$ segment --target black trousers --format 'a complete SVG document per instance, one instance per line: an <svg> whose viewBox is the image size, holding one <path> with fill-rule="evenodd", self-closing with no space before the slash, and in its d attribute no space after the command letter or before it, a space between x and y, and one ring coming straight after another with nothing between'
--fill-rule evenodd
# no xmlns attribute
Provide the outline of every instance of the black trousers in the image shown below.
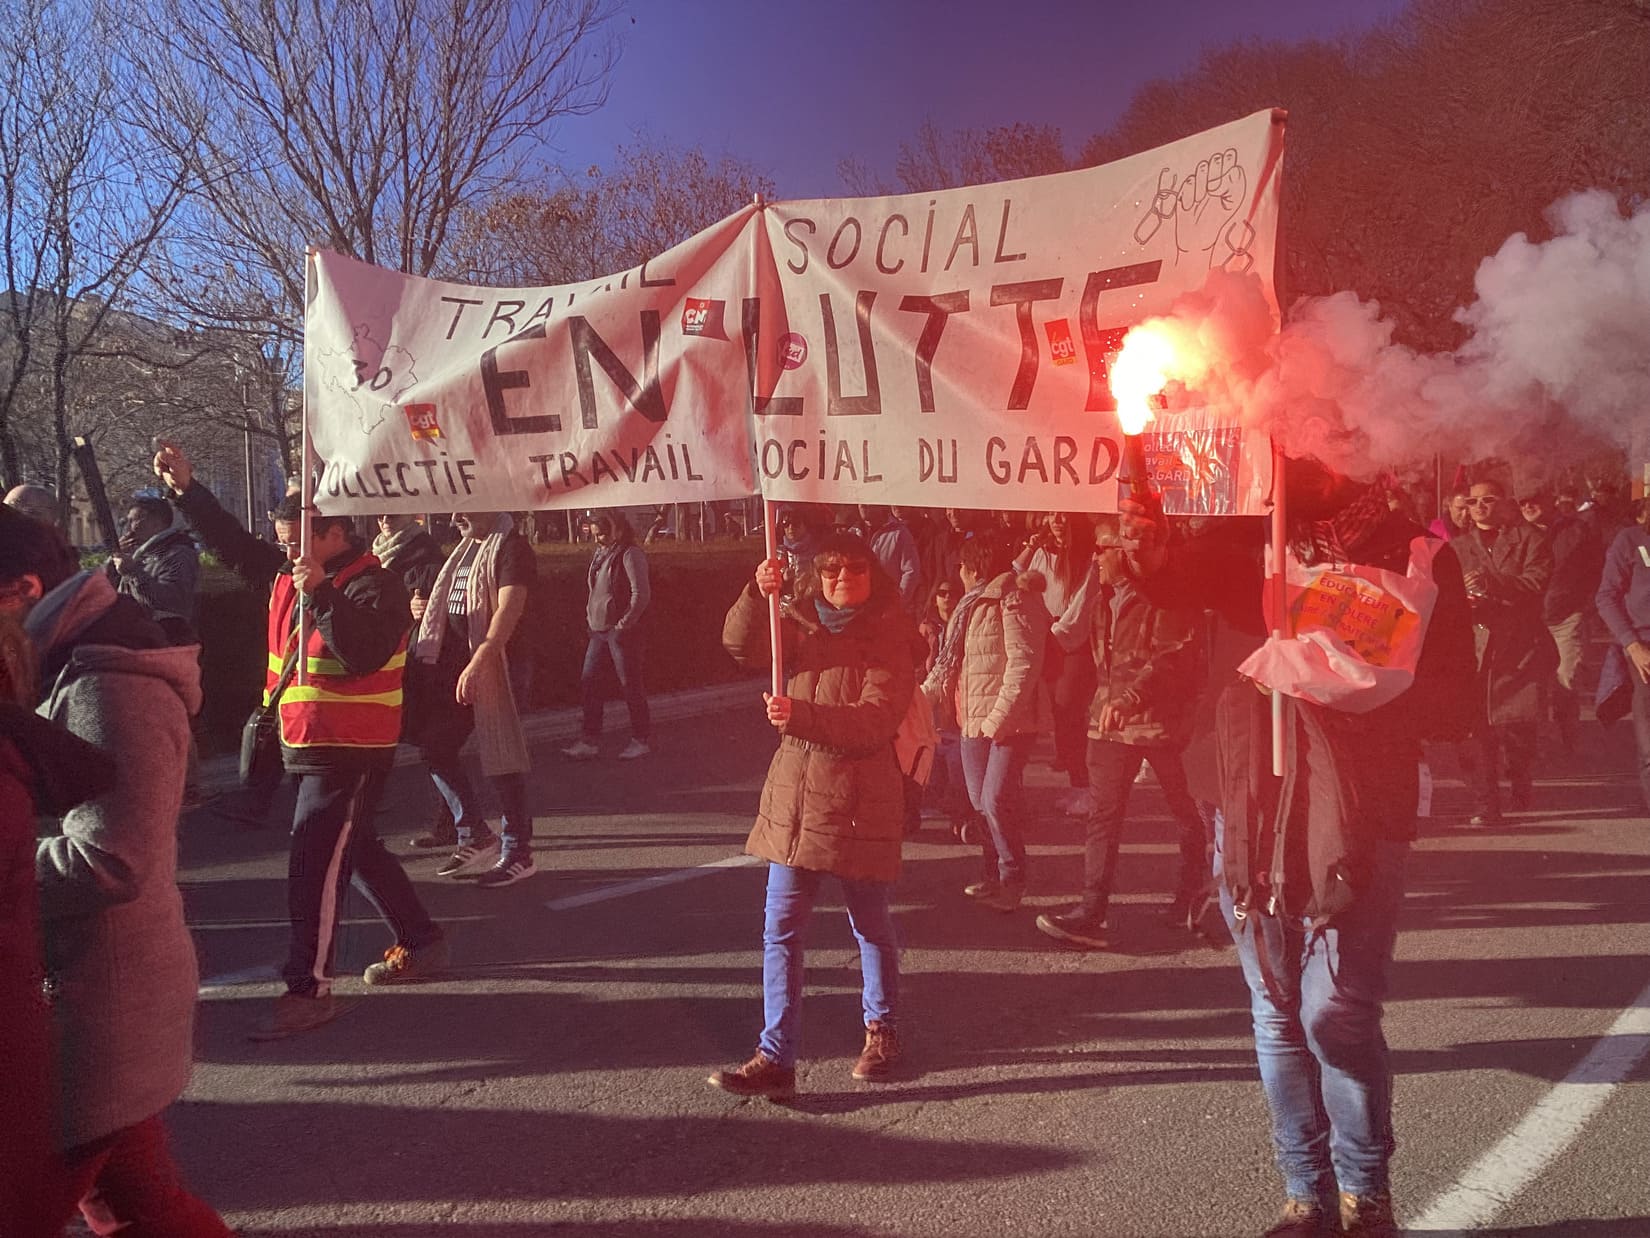
<svg viewBox="0 0 1650 1238"><path fill-rule="evenodd" d="M376 833L374 818L386 777L385 771L330 770L299 775L289 857L288 899L291 934L288 960L283 973L289 992L314 995L330 991L339 924L351 879L395 932L395 943L415 949L441 936L397 859L389 853Z"/></svg>
<svg viewBox="0 0 1650 1238"><path fill-rule="evenodd" d="M1497 725L1483 725L1477 734L1460 746L1460 754L1466 777L1479 811L1491 815L1499 814L1502 806L1501 779L1503 768L1515 800L1527 800L1531 790L1533 765L1538 743L1538 724L1532 721Z"/></svg>
<svg viewBox="0 0 1650 1238"><path fill-rule="evenodd" d="M1181 750L1142 746L1089 738L1087 760L1093 804L1086 829L1082 911L1097 918L1105 917L1115 877L1127 810L1135 779L1143 761L1152 765L1178 829L1180 864L1175 897L1190 898L1208 884L1210 867L1206 830L1188 788Z"/></svg>

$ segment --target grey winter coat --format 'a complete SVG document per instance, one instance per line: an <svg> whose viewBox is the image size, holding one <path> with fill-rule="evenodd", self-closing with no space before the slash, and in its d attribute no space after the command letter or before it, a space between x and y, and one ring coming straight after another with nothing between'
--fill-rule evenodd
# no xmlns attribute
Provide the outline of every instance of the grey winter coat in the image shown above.
<svg viewBox="0 0 1650 1238"><path fill-rule="evenodd" d="M51 675L39 713L116 758L115 789L69 811L37 845L36 866L58 1085L57 1145L69 1149L141 1121L163 1110L183 1091L190 1071L193 1015L198 985L197 965L176 882L177 830L189 741L189 715L201 705L197 647L154 647L160 638L146 617L121 609L132 606L99 575L77 577L54 590L29 617L30 632Z"/></svg>

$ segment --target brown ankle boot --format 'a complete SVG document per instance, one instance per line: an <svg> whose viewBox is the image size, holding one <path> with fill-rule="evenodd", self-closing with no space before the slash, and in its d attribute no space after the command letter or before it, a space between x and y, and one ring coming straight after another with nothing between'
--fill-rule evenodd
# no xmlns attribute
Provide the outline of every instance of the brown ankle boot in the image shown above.
<svg viewBox="0 0 1650 1238"><path fill-rule="evenodd" d="M1367 1238L1397 1238L1398 1230L1390 1197L1386 1192L1363 1195L1343 1191L1339 1198L1339 1209L1342 1233Z"/></svg>
<svg viewBox="0 0 1650 1238"><path fill-rule="evenodd" d="M1286 1201L1278 1220L1263 1234L1261 1238L1329 1238L1340 1233L1332 1207L1327 1207L1315 1201L1291 1198Z"/></svg>
<svg viewBox="0 0 1650 1238"><path fill-rule="evenodd" d="M864 1081L874 1081L886 1079L892 1075L899 1057L899 1047L893 1026L880 1020L873 1020L866 1028L865 1046L852 1072L853 1079Z"/></svg>
<svg viewBox="0 0 1650 1238"><path fill-rule="evenodd" d="M758 1096L773 1100L789 1099L795 1095L795 1073L793 1068L785 1068L759 1050L746 1062L740 1066L714 1072L707 1080L711 1085L734 1094L744 1096Z"/></svg>

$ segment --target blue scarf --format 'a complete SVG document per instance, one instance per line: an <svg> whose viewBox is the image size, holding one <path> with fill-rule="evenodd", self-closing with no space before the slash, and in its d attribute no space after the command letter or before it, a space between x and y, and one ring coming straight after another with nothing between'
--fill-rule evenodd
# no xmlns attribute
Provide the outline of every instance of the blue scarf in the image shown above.
<svg viewBox="0 0 1650 1238"><path fill-rule="evenodd" d="M839 608L830 604L822 597L816 597L814 601L817 614L822 624L832 633L841 633L863 608L863 604Z"/></svg>

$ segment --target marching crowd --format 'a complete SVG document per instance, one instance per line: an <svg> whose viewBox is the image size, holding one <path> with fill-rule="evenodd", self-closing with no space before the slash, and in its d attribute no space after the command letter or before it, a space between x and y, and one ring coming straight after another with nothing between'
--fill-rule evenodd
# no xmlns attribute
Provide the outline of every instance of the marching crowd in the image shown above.
<svg viewBox="0 0 1650 1238"><path fill-rule="evenodd" d="M985 912L1017 913L1028 888L1026 766L1045 735L1085 838L1078 900L1034 922L1068 948L1106 948L1118 935L1110 904L1133 787L1154 778L1178 829L1180 866L1164 915L1187 930L1220 908L1250 989L1257 1057L1288 1202L1271 1235L1395 1234L1387 1170L1394 1143L1381 1010L1428 743L1454 745L1474 795L1474 826L1531 807L1543 724L1573 746L1589 691L1603 722L1632 715L1646 802L1650 805L1650 505L1602 482L1585 502L1540 492L1513 502L1494 478L1468 486L1427 531L1394 486L1356 483L1305 461L1291 462L1289 547L1294 560L1404 572L1423 541L1438 591L1411 688L1357 714L1286 698L1287 777L1271 776L1272 701L1237 669L1265 640L1262 520L1165 518L1150 500L1126 500L1119 516L782 507L777 557L762 562L727 614L723 644L742 666L769 664L768 606L781 606L784 689L763 701L778 738L747 849L769 863L763 933L763 1023L753 1056L709 1080L734 1094L780 1098L794 1094L806 927L825 875L839 879L862 958L864 1043L853 1077L884 1081L901 1069L899 946L889 902L905 837L939 814L981 860L963 894ZM0 1206L27 1233L55 1234L76 1206L99 1233L218 1234L229 1231L183 1184L166 1150L160 1115L186 1082L197 973L175 879L176 833L201 697L195 639L199 545L269 598L264 702L242 741L245 777L296 781L288 882L291 935L282 993L253 1038L278 1039L315 1030L336 1016L333 957L341 908L352 880L392 929L394 943L363 977L371 986L424 980L447 968L447 941L373 821L397 744L415 747L431 780L435 820L413 846L449 852L437 873L504 888L534 874L528 748L521 724L529 659L508 655L528 611L536 559L510 514L458 514L450 552L412 517L382 516L370 545L347 518L305 517L295 494L272 513L273 544L239 525L195 479L186 453L168 445L153 462L166 497L133 501L117 554L88 572L27 493L10 495L0 517L0 787L6 1006L0 1045L22 1063L17 1121L0 1124L0 1161L23 1171ZM562 751L580 761L600 751L604 676L616 676L630 717L627 761L648 757L652 742L639 636L653 601L646 556L622 514L592 514L580 738ZM473 732L487 799L458 755ZM1607 649L1595 686L1585 652Z"/></svg>

